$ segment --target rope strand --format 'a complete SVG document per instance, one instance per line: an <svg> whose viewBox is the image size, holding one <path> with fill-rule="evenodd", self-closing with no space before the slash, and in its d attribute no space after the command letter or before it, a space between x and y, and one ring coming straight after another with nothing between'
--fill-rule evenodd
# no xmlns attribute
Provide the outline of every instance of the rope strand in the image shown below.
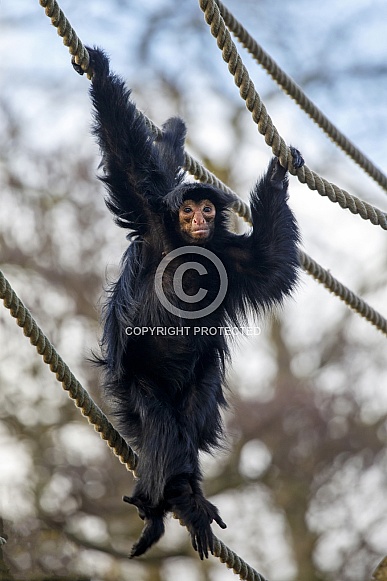
<svg viewBox="0 0 387 581"><path fill-rule="evenodd" d="M30 339L31 344L35 346L38 353L42 356L43 360L49 367L75 404L107 443L111 450L130 471L134 471L137 463L137 456L115 429L101 410L95 403L70 370L38 325L27 308L16 294L0 269L0 297L12 316L16 319L18 325L23 329L24 335Z"/></svg>
<svg viewBox="0 0 387 581"><path fill-rule="evenodd" d="M258 43L248 32L243 26L224 5L220 0L215 0L226 25L233 34L253 57L267 72L283 91L291 97L300 107L325 133L336 145L340 148L378 184L387 192L387 176L378 168L341 132L307 96L291 77L286 74L273 59Z"/></svg>
<svg viewBox="0 0 387 581"><path fill-rule="evenodd" d="M91 80L93 71L89 67L89 56L88 52L80 40L63 12L60 8L56 0L39 0L40 4L45 10L46 15L51 19L51 22L57 29L58 34L63 40L64 45L68 47L71 55L75 57L75 61L84 71Z"/></svg>
<svg viewBox="0 0 387 581"><path fill-rule="evenodd" d="M308 255L299 250L300 263L304 270L331 292L339 298L353 310L364 318L386 335L387 335L387 320L367 303L335 278Z"/></svg>

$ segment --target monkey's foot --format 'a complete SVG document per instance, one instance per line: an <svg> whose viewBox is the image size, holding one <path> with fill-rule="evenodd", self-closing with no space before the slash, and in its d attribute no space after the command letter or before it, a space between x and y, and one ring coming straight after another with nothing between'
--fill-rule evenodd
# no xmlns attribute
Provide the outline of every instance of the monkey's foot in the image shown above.
<svg viewBox="0 0 387 581"><path fill-rule="evenodd" d="M200 559L208 558L208 553L214 553L214 536L210 525L214 520L222 529L226 528L226 525L221 518L217 508L200 494L194 494L190 494L168 499L172 506L172 510L177 517L187 528L190 534L192 546L199 554Z"/></svg>
<svg viewBox="0 0 387 581"><path fill-rule="evenodd" d="M144 522L144 526L140 538L133 546L128 557L131 559L143 554L154 544L161 538L165 531L164 519L165 511L161 506L153 507L146 506L142 500L138 497L132 497L124 496L123 501L136 506L139 516Z"/></svg>

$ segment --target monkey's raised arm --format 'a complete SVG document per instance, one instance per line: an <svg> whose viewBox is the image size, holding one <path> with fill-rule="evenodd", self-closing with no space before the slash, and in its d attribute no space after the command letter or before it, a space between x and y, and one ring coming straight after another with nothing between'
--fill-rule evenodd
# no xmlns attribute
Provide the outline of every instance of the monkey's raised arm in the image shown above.
<svg viewBox="0 0 387 581"><path fill-rule="evenodd" d="M256 276L251 277L249 287L247 291L251 302L259 309L263 307L270 307L281 302L293 290L297 280L299 264L298 253L299 232L296 220L287 203L288 195L288 183L287 170L280 165L278 158L273 158L264 177L257 183L251 194L251 206L253 230L250 236L250 253ZM304 163L302 156L295 148L291 148L295 168L301 167Z"/></svg>
<svg viewBox="0 0 387 581"><path fill-rule="evenodd" d="M90 63L94 73L90 92L94 108L94 133L97 137L102 152L105 175L102 179L107 186L109 194L107 204L110 210L115 214L117 223L122 227L131 228L141 233L146 230L163 197L182 180L183 149L185 133L185 125L181 119L170 119L163 127L162 137L156 140L130 98L130 92L121 78L109 71L109 60L102 50L88 48Z"/></svg>

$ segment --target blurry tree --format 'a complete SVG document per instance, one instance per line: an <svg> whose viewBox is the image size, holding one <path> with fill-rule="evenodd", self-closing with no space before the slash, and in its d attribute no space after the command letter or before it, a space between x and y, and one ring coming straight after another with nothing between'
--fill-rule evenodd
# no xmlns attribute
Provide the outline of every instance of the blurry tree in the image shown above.
<svg viewBox="0 0 387 581"><path fill-rule="evenodd" d="M387 379L384 338L345 309L323 289L304 278L295 301L236 354L229 379L231 408L226 418L230 446L216 459L205 459L207 492L215 499L229 528L218 536L273 581L366 580L386 550L387 517L386 480L386 428L387 398L382 389ZM101 405L97 373L85 359L97 345L99 301L106 276L114 279L125 243L125 233L115 227L103 203L103 189L96 179L96 149L88 135L89 109L84 81L71 72L67 55L37 4L5 6L2 71L7 80L0 105L0 266L76 375ZM0 546L0 580L25 580L172 581L176 579L211 581L235 577L214 559L201 563L191 549L185 531L171 519L165 538L140 561L127 561L128 549L142 527L135 512L120 502L121 495L130 493L132 479L74 407L4 308L0 311L0 537L8 536L7 544ZM126 71L136 86L136 100L157 123L176 112L188 119L190 150L226 183L246 189L266 162L267 153L239 99L195 2L166 0L140 5L130 0L111 0L108 12L104 2L80 3L69 0L60 3L84 41L107 46L117 70ZM366 145L384 160L382 142L387 117L382 115L385 63L368 41L355 61L348 47L361 43L360 30L371 24L371 4L367 1L342 12L332 0L310 10L310 2L261 1L229 4L298 81L319 98L342 122L360 140L372 129L380 132ZM304 241L344 274L376 305L384 305L386 240L368 224L327 207L327 202L305 197L296 209L304 226ZM318 130L299 131L302 118L254 65L253 78L276 113L281 128L311 156L317 151L314 168L340 177L342 185L361 197L383 196L366 184L331 146L317 140ZM18 39L29 38L20 58L7 41L16 30ZM357 109L365 94L370 107L358 118ZM37 47L43 38L49 47L43 59ZM36 24L27 30L20 11ZM387 8L379 2L379 22ZM314 215L302 212L311 203ZM334 18L322 18L330 11Z"/></svg>

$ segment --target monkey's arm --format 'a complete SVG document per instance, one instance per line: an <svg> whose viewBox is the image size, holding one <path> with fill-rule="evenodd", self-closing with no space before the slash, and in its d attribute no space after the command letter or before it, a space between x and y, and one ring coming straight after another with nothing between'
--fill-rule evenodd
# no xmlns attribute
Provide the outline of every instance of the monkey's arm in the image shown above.
<svg viewBox="0 0 387 581"><path fill-rule="evenodd" d="M288 183L287 170L281 166L277 158L273 158L264 177L258 182L251 194L251 206L253 230L249 238L250 246L250 265L254 273L250 280L247 291L251 302L260 308L270 307L275 304L281 303L285 296L289 295L296 284L299 266L298 253L299 231L295 218L287 204L288 194ZM291 148L295 168L301 167L304 161L298 150Z"/></svg>
<svg viewBox="0 0 387 581"><path fill-rule="evenodd" d="M134 229L140 232L146 230L151 218L151 211L157 209L157 205L170 188L177 171L176 165L181 159L175 160L175 166L171 159L170 149L180 150L184 141L185 127L181 120L170 121L165 124L163 135L155 147L154 138L130 97L130 92L121 78L109 71L109 60L102 50L88 48L91 67L94 73L90 92L94 109L94 133L97 137L102 152L105 175L102 179L107 186L109 194L107 205L116 216L116 220L121 226Z"/></svg>

